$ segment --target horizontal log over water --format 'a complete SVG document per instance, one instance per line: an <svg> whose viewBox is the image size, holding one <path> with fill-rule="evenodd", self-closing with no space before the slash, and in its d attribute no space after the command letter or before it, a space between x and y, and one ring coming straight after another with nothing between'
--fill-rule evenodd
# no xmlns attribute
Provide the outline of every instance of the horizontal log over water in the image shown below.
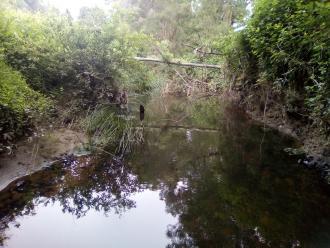
<svg viewBox="0 0 330 248"><path fill-rule="evenodd" d="M138 57L134 57L135 60L142 61L158 63L162 63L174 65L180 66L191 67L209 68L217 69L221 69L221 66L217 65L209 64L191 63L186 63L178 61L177 62L171 61L167 61L160 59L154 58Z"/></svg>

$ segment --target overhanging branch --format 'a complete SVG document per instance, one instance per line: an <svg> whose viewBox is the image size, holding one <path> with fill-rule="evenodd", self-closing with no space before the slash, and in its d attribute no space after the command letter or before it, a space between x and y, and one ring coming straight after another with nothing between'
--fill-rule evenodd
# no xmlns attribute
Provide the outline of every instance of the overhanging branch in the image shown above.
<svg viewBox="0 0 330 248"><path fill-rule="evenodd" d="M171 61L165 61L160 59L152 58L140 57L136 57L133 59L140 61L150 62L157 63L162 63L174 65L188 67L194 67L207 68L220 69L222 68L218 65L209 64L193 63L186 63L178 61L177 62Z"/></svg>

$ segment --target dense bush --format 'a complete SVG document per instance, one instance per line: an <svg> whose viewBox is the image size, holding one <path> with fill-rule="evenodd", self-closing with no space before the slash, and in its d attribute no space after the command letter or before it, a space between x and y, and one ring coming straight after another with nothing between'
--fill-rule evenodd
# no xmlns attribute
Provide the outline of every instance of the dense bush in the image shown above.
<svg viewBox="0 0 330 248"><path fill-rule="evenodd" d="M303 100L305 109L324 123L330 124L330 48L329 44L330 24L330 4L328 1L314 0L289 0L285 1L273 0L256 0L253 15L249 21L245 34L253 55L256 57L258 64L259 80L270 82L275 86L289 92L295 91Z"/></svg>
<svg viewBox="0 0 330 248"><path fill-rule="evenodd" d="M65 98L70 95L70 103L65 99L64 108L68 105L77 106L78 112L89 107L89 103L96 104L101 99L107 101L115 99L114 95L122 89L138 91L143 91L149 89L151 74L143 64L132 59L136 54L148 48L148 36L134 31L119 17L119 13L107 13L97 8L82 8L79 19L73 20L69 13L61 14L55 9L44 7L29 8L29 4L25 5L26 1L19 1L8 0L0 2L0 109L0 142L4 143L4 136L8 140L21 135L32 124L35 117L41 116L48 105L42 94L56 100L53 102L61 104L61 98Z"/></svg>
<svg viewBox="0 0 330 248"><path fill-rule="evenodd" d="M32 123L31 121L36 118L40 118L45 111L50 105L48 100L43 96L30 88L20 73L14 70L0 60L0 149L1 147L1 142L7 142L24 133L24 129Z"/></svg>
<svg viewBox="0 0 330 248"><path fill-rule="evenodd" d="M111 78L112 83L116 82L118 87L122 86L146 89L149 78L149 71L141 64L132 59L137 52L146 47L148 37L140 33L134 32L117 20L114 15L110 20L109 15L99 8L83 9L79 18L76 22L68 15L61 15L51 9L46 12L37 12L33 13L21 10L14 10L8 7L1 12L0 19L0 47L4 54L6 62L19 71L26 77L28 83L35 89L48 92L59 86L76 86L79 82L77 75L84 72L93 73L101 78Z"/></svg>
<svg viewBox="0 0 330 248"><path fill-rule="evenodd" d="M1 12L0 19L0 36L1 46L6 62L14 68L18 70L24 75L28 82L33 88L44 91L49 90L60 83L70 70L68 63L68 51L62 41L62 38L67 36L69 31L65 24L65 18L51 13L47 14L38 12L33 14L25 11L7 9Z"/></svg>

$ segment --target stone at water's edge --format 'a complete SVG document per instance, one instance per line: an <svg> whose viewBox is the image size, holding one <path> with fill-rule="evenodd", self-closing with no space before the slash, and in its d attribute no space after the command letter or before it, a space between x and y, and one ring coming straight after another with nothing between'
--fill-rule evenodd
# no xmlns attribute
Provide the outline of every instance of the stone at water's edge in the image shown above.
<svg viewBox="0 0 330 248"><path fill-rule="evenodd" d="M298 163L304 166L305 168L314 170L318 171L321 177L329 184L330 184L330 157L320 156L316 156L308 155L303 158L298 160Z"/></svg>
<svg viewBox="0 0 330 248"><path fill-rule="evenodd" d="M289 148L285 148L284 150L288 155L302 157L306 155L306 152L301 148L293 148L287 147Z"/></svg>
<svg viewBox="0 0 330 248"><path fill-rule="evenodd" d="M14 154L0 157L0 191L6 187L11 182L18 178L32 173L39 170L43 167L48 165L54 161L59 156L66 153L75 153L83 150L83 145L87 142L87 138L81 133L68 129L61 128L63 129L53 130L40 137L35 137L31 142L27 141L24 141L18 144L18 147Z"/></svg>

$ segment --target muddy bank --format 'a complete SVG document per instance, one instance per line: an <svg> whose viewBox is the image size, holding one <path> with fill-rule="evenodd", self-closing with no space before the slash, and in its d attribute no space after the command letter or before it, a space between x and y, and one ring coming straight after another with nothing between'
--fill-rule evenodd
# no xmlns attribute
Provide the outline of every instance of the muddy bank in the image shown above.
<svg viewBox="0 0 330 248"><path fill-rule="evenodd" d="M280 118L274 110L270 109L264 116L263 113L256 111L251 111L247 110L247 114L253 119L257 121L262 125L268 126L288 135L298 140L301 146L300 148L296 149L288 148L286 152L293 156L297 156L297 162L303 167L309 170L317 170L321 177L326 183L330 184L330 152L329 139L324 135L316 127L305 126L301 123L295 123L291 122L286 118Z"/></svg>
<svg viewBox="0 0 330 248"><path fill-rule="evenodd" d="M294 138L300 142L301 148L305 153L313 156L330 157L330 136L326 136L324 129L322 129L320 121L311 117L308 114L301 104L290 108L281 94L274 92L270 89L264 89L259 87L253 88L249 87L243 88L238 86L238 87L222 92L221 96L234 104L242 107L249 117L263 125L276 129L281 132Z"/></svg>
<svg viewBox="0 0 330 248"><path fill-rule="evenodd" d="M261 96L257 97L255 93L251 98L248 91L233 90L229 92L228 91L223 94L223 97L225 97L235 104L243 108L248 117L254 121L258 122L261 127L274 129L297 140L298 147L288 147L285 151L290 155L295 157L299 165L306 169L317 171L325 182L329 184L330 182L330 139L324 133L318 124L306 117L302 118L300 116L295 118L292 113L287 111L279 99L269 97L265 99Z"/></svg>
<svg viewBox="0 0 330 248"><path fill-rule="evenodd" d="M316 127L310 125L306 125L302 122L290 120L290 118L280 113L275 109L269 108L265 114L261 111L246 109L247 114L253 119L259 122L263 125L265 125L278 130L281 132L293 137L299 141L302 149L305 153L313 156L328 157L330 158L330 140Z"/></svg>
<svg viewBox="0 0 330 248"><path fill-rule="evenodd" d="M0 190L4 189L9 183L18 178L32 173L41 169L41 168L50 164L57 160L57 157L67 153L73 153L77 154L85 152L84 145L87 141L87 138L81 133L68 129L63 128L59 129L46 131L45 133L18 143L17 148L12 154L5 154L0 157Z"/></svg>

